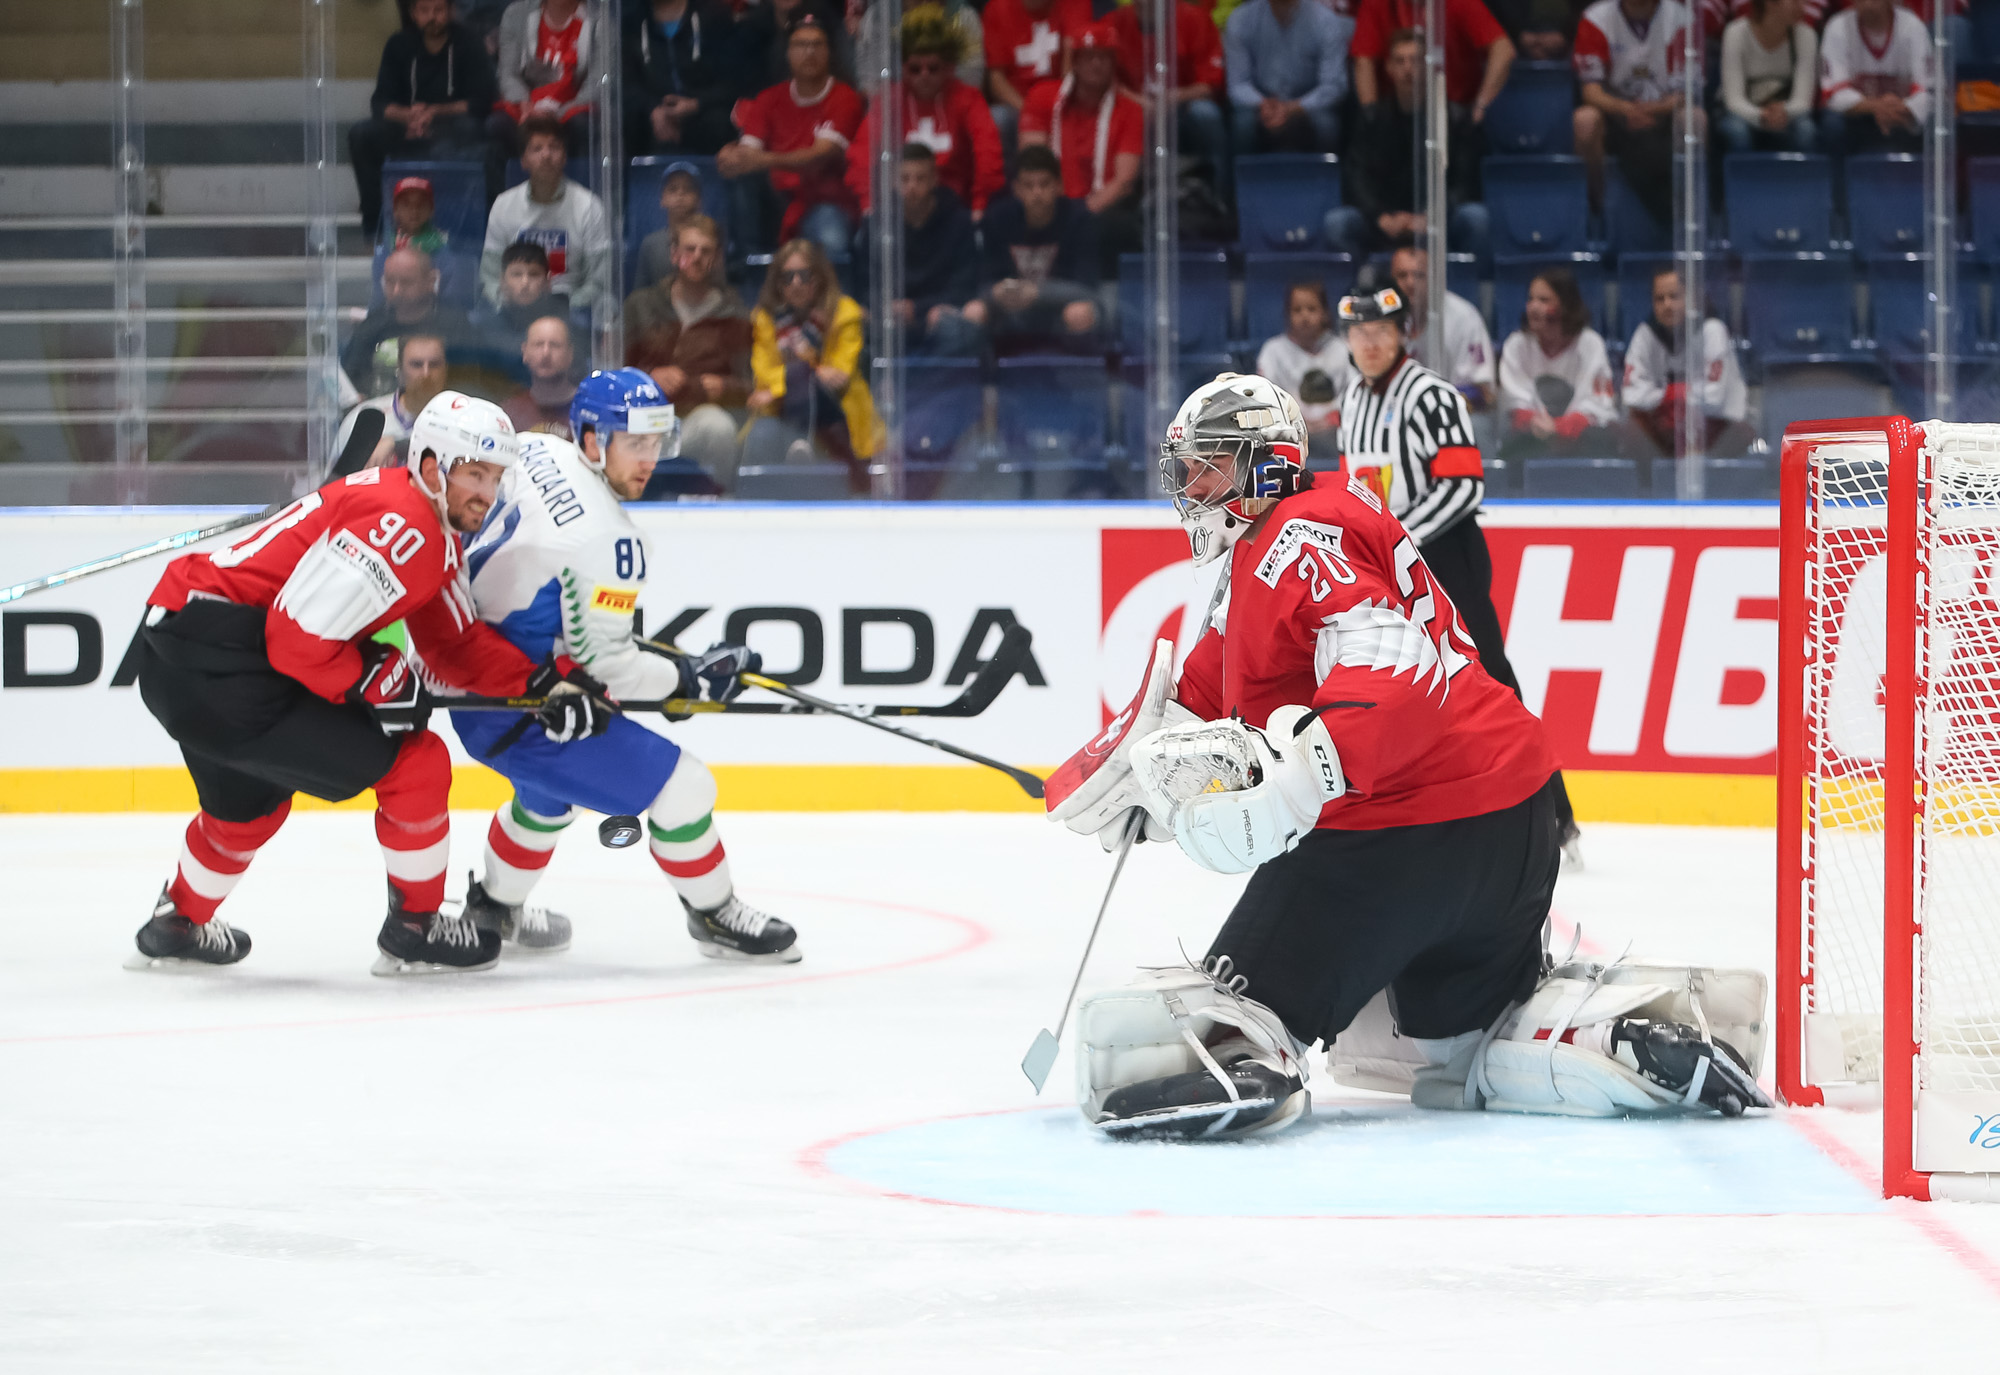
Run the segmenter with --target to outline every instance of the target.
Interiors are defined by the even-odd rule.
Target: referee
[[[1491,597],[1491,557],[1476,516],[1484,495],[1483,466],[1463,396],[1449,381],[1407,355],[1404,328],[1408,304],[1392,286],[1373,293],[1343,297],[1337,309],[1356,374],[1342,398],[1339,438],[1343,469],[1369,483],[1404,526],[1428,568],[1452,600],[1488,674],[1520,696],[1518,681],[1505,654],[1503,634]],[[1559,800],[1564,849],[1571,849],[1577,830],[1565,790]]]

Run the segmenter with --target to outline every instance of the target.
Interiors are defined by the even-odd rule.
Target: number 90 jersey
[[[670,697],[679,687],[679,670],[671,660],[638,649],[632,630],[649,564],[645,541],[602,476],[590,467],[573,444],[550,435],[522,435],[520,461],[506,473],[498,501],[465,550],[476,613],[534,662],[553,652],[567,654],[619,698]]]
[[[1179,703],[1211,721],[1237,714],[1260,729],[1280,705],[1316,708],[1338,751],[1349,791],[1323,808],[1320,828],[1361,830],[1433,823],[1484,814],[1516,805],[1539,789],[1557,768],[1539,721],[1484,670],[1448,596],[1431,576],[1409,535],[1364,482],[1331,474],[1272,508],[1255,534],[1232,547],[1225,588],[1204,635],[1186,658],[1175,694]]]

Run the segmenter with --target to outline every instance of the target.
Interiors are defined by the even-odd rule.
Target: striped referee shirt
[[[1344,469],[1370,483],[1420,548],[1474,514],[1482,504],[1484,488],[1482,463],[1463,396],[1449,381],[1407,356],[1381,380],[1371,381],[1357,374],[1342,399],[1339,439]]]

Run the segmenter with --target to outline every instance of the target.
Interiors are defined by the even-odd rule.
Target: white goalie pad
[[[1332,1079],[1343,1086],[1392,1093],[1410,1094],[1420,1077],[1428,1077],[1460,1060],[1456,1082],[1462,1085],[1470,1051],[1485,1037],[1482,1030],[1447,1039],[1428,1039],[1405,1036],[1396,1028],[1386,989],[1377,993],[1326,1051],[1326,1066]]]
[[[1307,1076],[1305,1050],[1271,1009],[1192,967],[1144,969],[1129,984],[1084,998],[1077,1012],[1077,1101],[1086,1121],[1096,1127],[1107,1096],[1115,1090],[1161,1078],[1213,1069],[1213,1059],[1247,1049],[1251,1057],[1303,1082]],[[1310,1095],[1302,1089],[1245,1135],[1274,1131],[1292,1122],[1310,1106]]]

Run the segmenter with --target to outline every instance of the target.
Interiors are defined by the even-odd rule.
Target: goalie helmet
[[[513,424],[498,405],[447,389],[432,399],[417,416],[410,429],[409,466],[415,484],[437,503],[445,501],[444,486],[452,469],[464,462],[483,462],[510,469],[519,459],[519,442]],[[434,491],[424,483],[420,462],[425,455],[436,457],[440,484]]]
[[[1189,538],[1196,567],[1211,562],[1234,544],[1257,518],[1283,498],[1311,485],[1304,461],[1309,438],[1300,405],[1292,395],[1261,376],[1225,373],[1194,391],[1181,406],[1161,447],[1161,478]]]

